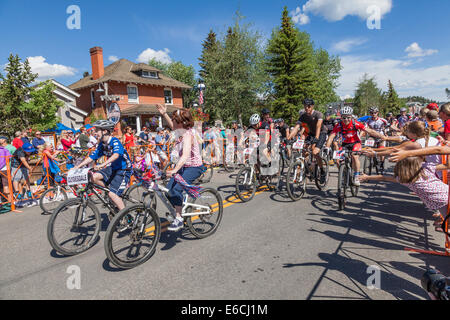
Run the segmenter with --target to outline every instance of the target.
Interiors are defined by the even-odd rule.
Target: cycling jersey
[[[359,138],[358,131],[361,130],[365,130],[366,127],[361,123],[357,121],[353,121],[351,122],[347,125],[346,126],[342,120],[341,122],[337,124],[334,128],[332,132],[332,134],[336,134],[341,133],[343,138],[343,144],[347,144],[360,143],[361,141],[360,136]]]
[[[280,127],[278,127],[278,129],[282,138],[285,139],[286,139],[287,135],[287,129],[289,128],[286,124]]]
[[[325,119],[324,118],[322,113],[316,110],[310,115],[305,112],[302,112],[298,121],[297,124],[302,125],[303,123],[307,125],[309,130],[309,135],[315,136],[316,135],[317,125],[318,121]],[[327,130],[322,123],[322,127],[320,129],[321,132],[327,132]]]
[[[262,121],[260,129],[270,130],[271,126],[272,122],[273,124],[273,119],[271,118],[270,117],[267,121],[265,120]]]
[[[122,144],[116,137],[110,137],[107,143],[100,142],[96,150],[90,157],[94,161],[98,160],[100,157],[105,156],[109,158],[114,154],[119,154],[119,158],[111,163],[111,167],[114,171],[117,170],[124,170],[132,168],[132,164],[129,156]]]
[[[406,116],[401,116],[398,118],[399,128],[400,128],[404,127],[409,120],[410,119]]]
[[[378,132],[383,134],[384,133],[384,129],[388,126],[388,122],[385,119],[381,118],[373,119],[375,118],[369,118],[367,122],[368,127]]]

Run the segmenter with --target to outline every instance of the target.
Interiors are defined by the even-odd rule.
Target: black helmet
[[[93,127],[98,128],[104,130],[113,131],[114,129],[116,124],[114,122],[107,120],[99,120],[92,124]]]
[[[261,112],[263,114],[261,115],[270,114],[270,110],[266,108],[263,108]]]
[[[332,115],[332,112],[328,111],[326,113],[325,111],[324,117],[328,117]]]
[[[310,106],[308,105],[313,105],[315,104],[313,99],[307,98],[303,101],[303,105],[307,106],[306,105]]]

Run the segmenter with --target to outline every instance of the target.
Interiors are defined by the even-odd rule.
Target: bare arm
[[[174,131],[173,127],[174,129],[173,123],[171,119],[168,115],[167,112],[167,108],[164,106],[160,104],[157,104],[157,108],[161,115],[164,117],[168,124],[172,131],[173,129]]]
[[[376,137],[374,138],[384,139],[384,135],[383,135],[372,129],[368,128],[367,127],[364,131],[370,135],[371,136]]]
[[[433,147],[425,148],[417,150],[411,150],[407,151],[403,150],[399,150],[392,153],[392,158],[391,156],[390,161],[394,162],[398,162],[408,157],[420,156],[439,155],[450,155],[450,147],[446,146],[436,146],[438,147]]]
[[[398,183],[398,182],[395,177],[391,176],[386,176],[382,175],[370,176],[364,175],[360,177],[360,181],[362,182],[369,181],[384,181],[389,182]]]
[[[301,125],[297,124],[289,135],[287,135],[287,139],[289,140],[293,138],[295,136],[296,136],[300,128],[300,126]]]

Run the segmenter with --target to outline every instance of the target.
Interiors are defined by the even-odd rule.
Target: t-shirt
[[[300,124],[305,123],[307,125],[309,130],[309,134],[316,137],[317,122],[324,119],[323,114],[320,112],[315,110],[311,115],[310,115],[305,112],[301,114],[297,124],[302,125]],[[321,129],[321,133],[326,133],[327,131],[326,127],[322,125]]]
[[[21,158],[26,158],[26,154],[24,150],[20,146],[14,153],[12,158],[11,159],[11,166],[14,168],[18,168],[22,163]]]
[[[430,156],[426,156],[426,161],[427,163],[431,163],[435,165],[441,164],[442,162],[441,156],[439,155],[428,155]],[[430,137],[428,143],[428,147],[435,147],[440,145],[440,142],[436,138]],[[426,139],[424,138],[422,138],[415,141],[416,142],[421,145],[422,148],[426,148]]]
[[[17,150],[17,148],[10,144],[7,144],[5,148],[9,151],[11,155]]]
[[[88,146],[89,140],[90,142],[90,138],[89,136],[85,134],[81,134],[78,139],[80,146],[82,149],[86,149],[90,148]]]
[[[162,144],[164,144],[164,136],[156,135],[155,139],[156,149],[157,151],[161,151],[164,150],[164,152],[167,148],[166,144],[161,147]]]
[[[18,138],[15,138],[14,140],[13,138],[12,145],[17,149],[22,147],[24,143],[23,143],[22,139]],[[450,130],[449,131],[450,133]]]
[[[0,171],[2,171],[6,170],[6,157],[10,156],[11,155],[8,149],[4,148],[5,147],[0,146]]]
[[[345,125],[343,121],[340,121],[334,128],[332,132],[332,134],[336,134],[341,133],[343,137],[343,143],[345,144],[360,143],[361,141],[359,136],[358,133],[359,130],[365,130],[365,125],[357,121],[353,121],[351,122],[347,125]]]
[[[106,144],[102,142],[100,142],[96,150],[90,157],[93,160],[97,160],[103,156],[110,157],[114,154],[119,154],[119,158],[110,164],[113,170],[117,170],[132,169],[132,164],[130,158],[123,146],[118,139],[114,137],[110,137]]]
[[[32,144],[36,149],[41,145],[45,144],[45,140],[44,139],[35,137],[34,139],[33,137]]]
[[[429,121],[428,123],[431,130],[431,131],[436,132],[438,132],[443,126],[442,122],[438,120],[434,120],[436,121]]]
[[[148,142],[149,138],[149,135],[147,133],[143,132],[141,132],[139,136],[140,138],[141,139],[145,141],[146,142]]]

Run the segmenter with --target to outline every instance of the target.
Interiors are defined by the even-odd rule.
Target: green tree
[[[168,67],[171,64],[169,63],[165,63],[158,60],[154,58],[153,58],[147,63],[151,66],[159,70],[164,74],[166,74]]]
[[[393,85],[391,81],[389,79],[388,84],[388,89],[386,103],[386,107],[383,114],[385,114],[391,112],[394,114],[398,114],[399,113],[401,108],[404,107],[405,103],[399,99],[397,92],[395,90]]]
[[[330,56],[328,52],[322,48],[315,50],[314,54],[315,62],[315,73],[317,76],[316,89],[317,87],[316,100],[318,105],[325,105],[329,103],[340,101],[340,97],[336,94],[336,90],[338,86],[338,80],[340,76],[340,72],[342,69],[340,58],[336,56]]]
[[[370,107],[375,106],[379,106],[381,99],[381,89],[378,88],[375,79],[375,77],[369,78],[367,74],[364,74],[363,78],[360,81],[357,86],[354,97],[354,105],[355,113],[359,115],[367,115]]]
[[[299,33],[292,20],[286,7],[285,6],[282,15],[281,26],[273,31],[267,47],[266,56],[266,69],[271,78],[273,93],[273,106],[275,117],[282,117],[291,123],[294,119],[303,98],[301,80],[299,76],[302,62],[301,51],[301,43]]]
[[[56,115],[58,109],[62,104],[53,93],[55,89],[53,84],[49,81],[40,84],[34,87],[32,85],[34,81],[38,78],[38,74],[33,74],[27,59],[23,64],[20,58],[11,54],[6,67],[6,77],[0,73],[0,121],[2,124],[2,132],[12,137],[16,131],[20,131],[30,128],[37,130],[46,130],[55,127],[59,119]]]

